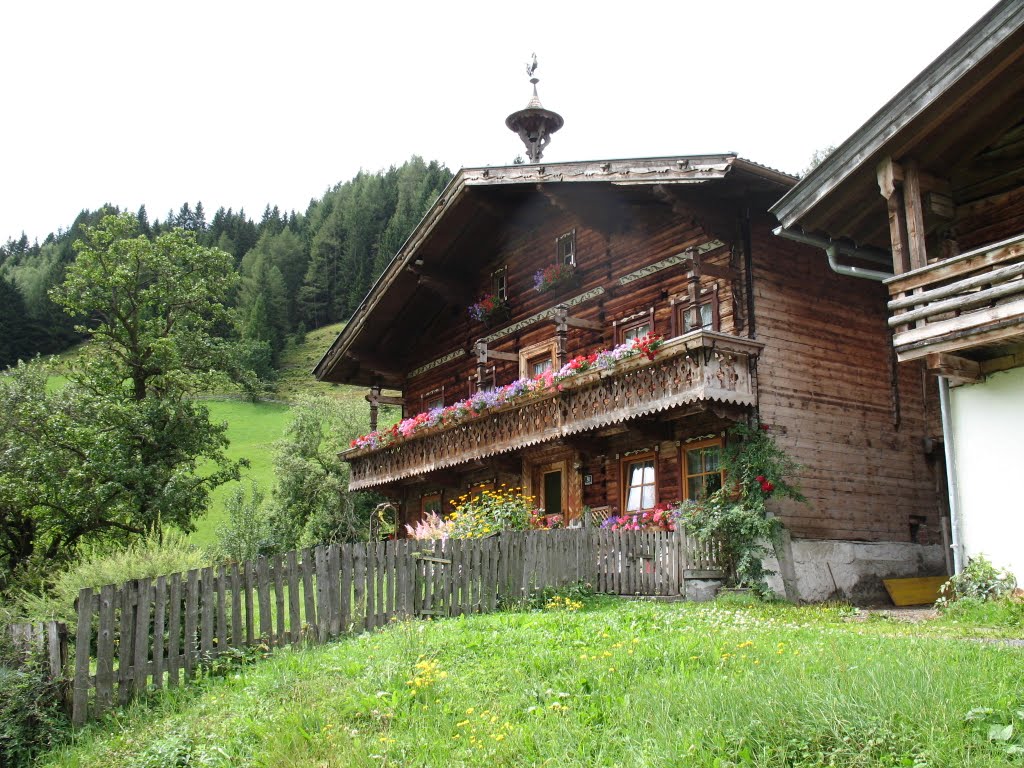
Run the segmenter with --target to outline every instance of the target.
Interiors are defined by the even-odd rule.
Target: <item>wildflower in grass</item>
[[[556,595],[548,600],[544,607],[545,610],[556,611],[560,610],[564,611],[573,612],[580,610],[583,606],[583,603],[564,596]]]

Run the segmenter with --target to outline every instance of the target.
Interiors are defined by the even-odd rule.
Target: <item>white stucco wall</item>
[[[951,411],[960,506],[962,539],[967,556],[983,554],[995,565],[1013,570],[1019,585],[1024,585],[1024,367],[990,375],[983,383],[956,387],[951,390]]]

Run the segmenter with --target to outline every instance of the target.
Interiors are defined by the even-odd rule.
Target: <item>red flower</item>
[[[755,479],[758,483],[763,484],[765,483],[766,477],[762,475],[758,475]]]

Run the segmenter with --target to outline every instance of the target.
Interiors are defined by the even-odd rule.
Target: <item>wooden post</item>
[[[93,595],[91,588],[84,588],[79,593],[77,610],[78,622],[76,640],[75,673],[74,677],[72,699],[72,722],[75,726],[82,725],[87,721],[88,695],[90,684],[90,656]]]
[[[477,391],[481,391],[484,386],[485,369],[488,358],[487,342],[479,340],[475,344],[474,349],[477,361],[476,384]]]
[[[567,305],[562,304],[555,306],[553,317],[555,323],[557,368],[560,370],[568,361],[568,347],[567,342],[568,320],[568,309]]]
[[[376,385],[371,387],[369,393],[366,398],[370,406],[370,430],[373,431],[377,430],[379,402],[380,402],[381,387]]]
[[[926,233],[923,215],[923,205],[920,174],[915,160],[907,160],[903,162],[904,178],[904,199],[906,214],[906,222],[908,235],[910,268],[917,269],[927,265],[927,258],[925,238]]]

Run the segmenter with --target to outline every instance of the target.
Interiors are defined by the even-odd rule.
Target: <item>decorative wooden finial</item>
[[[527,74],[533,87],[533,94],[526,108],[513,113],[506,118],[506,126],[519,135],[525,146],[531,163],[538,163],[543,155],[543,150],[550,141],[551,135],[563,126],[564,120],[559,114],[543,108],[537,93],[537,85],[539,81],[535,74],[538,64],[535,52],[526,66]]]

